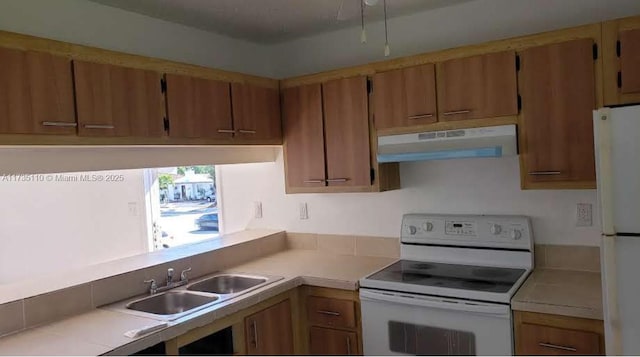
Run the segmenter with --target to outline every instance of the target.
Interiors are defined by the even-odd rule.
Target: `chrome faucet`
[[[190,267],[181,272],[180,279],[182,280],[175,282],[173,282],[175,269],[171,268],[167,269],[167,281],[165,286],[159,287],[158,286],[155,279],[145,280],[144,283],[151,284],[149,291],[151,295],[169,290],[173,288],[185,285],[188,283],[188,278],[187,273],[193,269]]]
[[[144,283],[146,283],[150,284],[150,291],[149,289],[150,295],[152,295],[157,294],[158,290],[157,284],[154,278],[149,280],[145,280]]]
[[[173,282],[174,269],[173,268],[169,268],[167,271],[167,286],[170,286]]]

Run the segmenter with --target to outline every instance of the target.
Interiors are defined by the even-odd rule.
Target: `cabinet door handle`
[[[86,124],[82,126],[84,127],[82,128],[89,129],[114,129],[114,125],[106,124]]]
[[[45,121],[41,123],[43,126],[60,127],[77,127],[77,123],[64,122],[52,121]]]
[[[348,335],[346,338],[347,351],[347,355],[351,355],[352,354],[351,351],[351,345],[350,338]]]
[[[456,111],[444,112],[443,115],[448,116],[452,115],[463,114],[469,113],[472,111],[470,110],[458,110]]]
[[[342,315],[338,312],[325,310],[317,310],[317,313],[327,315],[335,316],[339,316]]]
[[[350,179],[346,178],[334,178],[332,179],[328,179],[325,181],[330,182],[346,182]]]
[[[256,131],[254,130],[247,130],[242,129],[238,130],[239,133],[246,134],[256,134]]]
[[[235,133],[235,130],[229,129],[218,129],[217,132],[220,133],[231,133],[231,134]]]
[[[546,176],[555,175],[559,175],[562,173],[559,171],[532,171],[534,172],[530,172],[527,174],[534,176]]]
[[[323,179],[312,179],[303,181],[305,183],[322,183],[326,181]]]
[[[255,320],[252,325],[253,325],[254,337],[254,341],[255,347],[257,350],[258,346],[258,336],[257,323]]]
[[[420,114],[416,115],[412,115],[407,118],[411,119],[416,119],[429,118],[434,116],[434,114]]]
[[[576,352],[577,352],[577,349],[569,346],[565,346],[548,343],[545,343],[541,342],[537,344],[542,347],[561,350],[565,351]]]

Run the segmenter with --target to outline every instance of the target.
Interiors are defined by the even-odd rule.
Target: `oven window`
[[[475,355],[475,335],[470,332],[461,331],[418,325],[393,321],[389,321],[389,345],[391,351],[401,353],[415,355]]]

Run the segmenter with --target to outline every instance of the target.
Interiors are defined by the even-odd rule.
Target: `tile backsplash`
[[[398,238],[390,237],[372,237],[366,236],[336,235],[286,232],[286,241],[288,249],[300,249],[325,251],[332,254],[343,255],[367,256],[378,257],[399,258],[400,252],[400,243]]]
[[[595,272],[600,272],[600,251],[599,247],[589,246],[559,245],[537,245],[535,247],[535,268],[556,269]]]

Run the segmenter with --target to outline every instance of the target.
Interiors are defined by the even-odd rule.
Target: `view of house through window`
[[[203,166],[186,166],[165,168],[149,169],[150,181],[154,187],[147,190],[149,196],[150,214],[153,229],[151,249],[155,250],[172,247],[218,237],[219,233],[218,204],[215,177],[215,166],[211,165]]]

